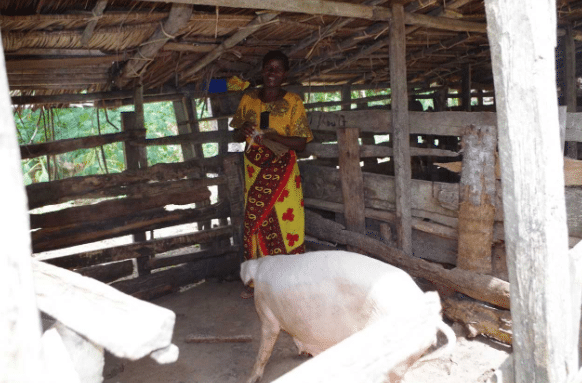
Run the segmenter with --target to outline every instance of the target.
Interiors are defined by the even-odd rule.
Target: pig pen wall
[[[351,199],[342,194],[342,181],[357,188],[359,176],[363,179],[362,190],[354,191],[355,195],[361,194],[364,198],[366,229],[368,235],[392,244],[395,240],[394,224],[396,220],[395,205],[394,169],[391,142],[385,141],[374,145],[364,144],[366,137],[383,137],[390,132],[390,110],[356,110],[332,112],[310,112],[309,117],[316,140],[309,144],[300,165],[304,186],[305,205],[308,209],[345,225]],[[410,118],[412,177],[411,196],[412,206],[413,252],[416,257],[452,266],[456,266],[458,245],[459,175],[454,172],[438,167],[433,163],[452,163],[450,167],[461,166],[460,145],[454,144],[460,142],[464,129],[469,126],[496,126],[496,114],[489,112],[409,112]],[[496,188],[492,251],[493,275],[504,280],[508,280],[505,259],[503,220],[503,207],[501,182],[498,178]],[[565,188],[570,241],[572,246],[582,238],[582,191],[579,181]],[[579,114],[569,113],[560,121],[565,127],[567,141],[582,141],[582,126]],[[340,153],[352,150],[353,146],[360,157],[351,156],[351,161],[357,162],[361,172],[349,172],[346,167],[338,167]],[[338,148],[339,132],[343,129],[355,129],[358,133],[352,136],[352,142]],[[311,248],[322,248],[321,243],[329,244],[322,238],[312,240]],[[580,162],[572,166],[574,174],[580,174]],[[566,178],[576,178],[567,173]]]
[[[243,202],[242,187],[242,153],[228,153],[231,135],[220,120],[218,130],[200,133],[195,116],[194,99],[184,96],[173,98],[179,135],[146,139],[144,130],[136,129],[136,112],[122,112],[123,131],[119,133],[57,141],[20,147],[24,159],[38,156],[51,156],[82,148],[96,148],[107,143],[122,142],[126,160],[126,170],[122,172],[69,178],[33,184],[26,187],[30,209],[45,208],[30,215],[33,253],[37,254],[131,235],[134,243],[60,256],[40,257],[44,261],[108,283],[126,293],[145,299],[151,299],[176,291],[181,287],[209,277],[227,277],[237,274],[240,262],[240,232]],[[153,145],[182,145],[184,162],[162,163],[147,167],[147,148]],[[219,155],[205,159],[200,146],[205,143],[218,143]],[[174,226],[190,224],[178,235],[154,237],[154,230],[174,231]],[[210,187],[215,187],[218,191],[216,200],[212,203]],[[59,204],[65,204],[63,208],[54,208]]]

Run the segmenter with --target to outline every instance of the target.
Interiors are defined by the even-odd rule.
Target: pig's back
[[[395,267],[359,254],[342,251],[320,251],[296,255],[269,257],[263,259],[255,279],[255,296],[259,305],[261,299],[279,320],[280,326],[303,344],[324,350],[360,330],[379,317],[398,316],[405,307],[423,299],[423,294],[407,273]]]

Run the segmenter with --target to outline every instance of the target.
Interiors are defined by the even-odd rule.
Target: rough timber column
[[[557,93],[555,78],[556,14],[556,0],[535,1],[527,4],[510,0],[486,0],[485,4],[495,86],[499,135],[499,148],[502,174],[506,247],[507,251],[513,325],[513,351],[516,383],[555,383],[568,381],[568,373],[576,373],[578,358],[575,344],[578,334],[574,336],[570,300],[568,249],[562,152],[560,147]]]
[[[391,115],[394,143],[395,179],[396,191],[396,206],[398,246],[407,254],[412,255],[411,200],[410,194],[411,174],[409,131],[408,100],[406,73],[406,49],[404,19],[404,10],[402,4],[394,4],[392,8],[393,17],[390,27],[390,38],[389,49],[390,67],[391,105],[392,111]]]

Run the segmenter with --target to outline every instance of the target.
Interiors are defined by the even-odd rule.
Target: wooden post
[[[568,381],[568,374],[578,370],[577,348],[573,344],[579,335],[574,333],[571,312],[568,246],[564,189],[563,160],[560,148],[555,76],[556,19],[556,1],[534,2],[525,7],[521,3],[501,0],[486,0],[485,4],[495,86],[503,189],[505,238],[508,262],[513,323],[513,350],[516,383],[555,383]]]
[[[140,154],[139,146],[131,144],[131,141],[125,141],[125,150],[126,170],[136,170],[140,169],[143,163],[147,163],[147,157],[145,160]],[[122,131],[136,130],[141,138],[145,138],[145,131],[143,128],[143,124],[141,131],[137,126],[139,118],[137,112],[121,112]],[[150,257],[139,257],[137,260],[137,266],[139,275],[145,275],[151,273],[147,268],[147,262]],[[146,241],[146,236],[145,232],[138,232],[133,235],[133,242],[142,242]],[[136,101],[136,109],[139,110],[138,105]]]
[[[495,127],[480,127],[470,126],[462,137],[463,149],[463,163],[460,187],[458,256],[457,267],[489,275],[492,271],[492,253],[493,229],[495,210],[496,181],[495,174],[495,151],[497,143],[496,131]]]
[[[471,64],[464,64],[462,72],[462,106],[464,111],[471,112]]]
[[[412,256],[411,200],[410,192],[411,180],[411,169],[409,133],[408,98],[406,75],[406,48],[403,4],[394,4],[392,8],[393,18],[390,27],[390,42],[389,46],[391,90],[392,99],[391,103],[392,111],[391,116],[394,141],[394,153],[395,169],[397,230],[398,246],[406,253]]]
[[[576,48],[571,25],[569,25],[566,30],[566,34],[564,38],[564,51],[565,69],[564,90],[567,108],[568,113],[577,113],[577,93],[576,91],[577,87],[576,64]],[[578,143],[573,141],[566,142],[566,148],[565,153],[568,158],[578,159]]]
[[[339,151],[339,166],[346,227],[349,230],[360,233],[365,234],[365,216],[363,177],[360,165],[359,144],[358,140],[359,132],[357,128],[339,128],[337,132]]]
[[[243,231],[244,209],[244,191],[243,162],[241,154],[234,154],[224,158],[223,163],[224,171],[228,181],[228,196],[230,204],[231,215],[230,216],[233,229],[233,243],[239,252],[239,259],[243,262]]]
[[[3,183],[3,197],[0,201],[0,241],[3,249],[0,253],[0,318],[0,383],[21,382],[31,383],[43,381],[43,368],[41,360],[41,332],[40,317],[36,304],[31,265],[31,244],[27,202],[20,160],[20,154],[13,117],[5,65],[4,54],[0,53],[0,176]]]

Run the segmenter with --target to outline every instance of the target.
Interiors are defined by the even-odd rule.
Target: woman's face
[[[280,87],[283,82],[285,78],[286,74],[285,68],[282,60],[276,59],[272,59],[267,61],[263,67],[262,72],[263,81],[266,88],[275,88]]]

